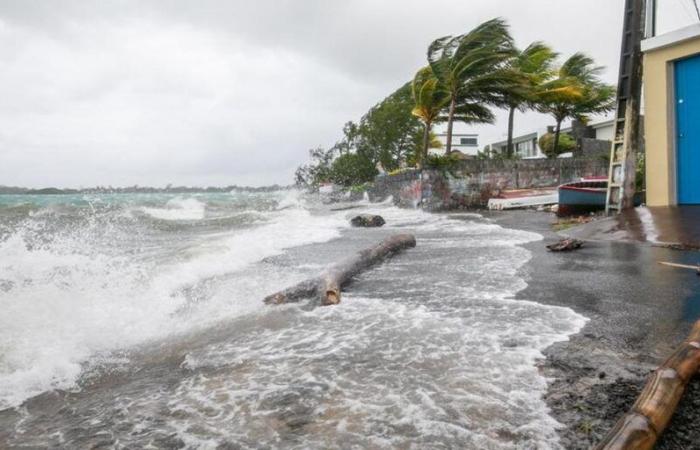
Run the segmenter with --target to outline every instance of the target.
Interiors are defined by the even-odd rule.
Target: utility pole
[[[650,9],[646,10],[646,0],[625,0],[624,19],[617,93],[617,99],[613,141],[611,149],[608,185],[606,199],[606,212],[611,213],[634,207],[637,153],[641,143],[640,128],[642,74],[642,63],[641,40],[645,33],[654,32],[655,0],[649,0]],[[652,20],[645,28],[645,21],[651,14]]]

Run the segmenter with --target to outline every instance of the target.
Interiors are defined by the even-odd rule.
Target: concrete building
[[[605,120],[587,125],[574,123],[570,126],[562,128],[561,132],[571,134],[586,139],[602,141],[611,141],[614,133],[614,120]],[[513,141],[516,154],[522,159],[531,159],[546,158],[546,156],[541,150],[538,143],[541,136],[549,131],[547,129],[543,129],[526,134],[513,137]],[[507,149],[507,140],[491,143],[487,148],[493,152],[505,152]],[[571,154],[564,154],[563,157],[572,156]],[[609,151],[609,143],[606,151]]]
[[[646,196],[648,205],[653,206],[700,204],[700,23],[676,31],[651,38],[641,42],[644,55],[644,91],[646,158]]]
[[[479,150],[479,143],[478,134],[461,134],[453,133],[452,138],[452,150],[461,152],[465,155],[476,156]],[[447,133],[440,133],[435,136],[442,144],[442,148],[429,150],[429,154],[444,155],[446,151],[447,137]]]

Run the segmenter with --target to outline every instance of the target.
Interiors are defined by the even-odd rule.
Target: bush
[[[448,155],[428,155],[427,162],[426,160],[425,168],[432,169],[440,171],[444,173],[448,173],[454,175],[459,167],[461,160],[457,153],[452,153]]]
[[[556,152],[554,150],[554,141],[555,135],[552,133],[547,133],[539,138],[539,146],[543,153],[549,158],[555,158],[561,154],[574,151],[576,148],[576,142],[573,137],[565,133],[560,134],[558,148]]]

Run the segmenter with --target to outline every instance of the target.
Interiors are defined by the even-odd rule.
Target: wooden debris
[[[316,296],[321,306],[334,305],[340,303],[341,295],[341,288],[349,282],[354,276],[401,251],[405,249],[415,247],[416,243],[415,236],[408,234],[402,234],[389,237],[373,247],[363,250],[339,263],[332,266],[318,277],[310,279],[265,298],[264,302],[268,304],[280,304],[289,303]]]
[[[696,274],[700,276],[700,264],[696,265],[690,265],[674,263],[669,262],[659,261],[659,264],[662,265],[675,268],[687,269],[692,270],[696,272]]]
[[[688,383],[697,372],[700,367],[700,320],[694,326],[688,338],[677,349],[670,358],[663,363],[649,378],[645,386],[631,410],[622,417],[604,439],[596,448],[602,450],[652,449],[668,424],[675,411]]]
[[[556,243],[548,245],[547,246],[548,249],[553,252],[562,252],[575,250],[581,248],[583,245],[583,241],[577,239],[569,238],[567,239],[563,239]]]

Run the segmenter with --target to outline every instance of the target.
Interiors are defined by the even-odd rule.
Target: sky
[[[564,56],[582,50],[607,68],[604,78],[615,83],[621,31],[623,0],[249,0],[100,0],[0,0],[0,184],[32,187],[131,186],[197,185],[202,186],[291,184],[295,168],[307,160],[308,148],[332,146],[342,135],[342,124],[360,118],[367,110],[410,79],[425,62],[426,46],[440,36],[464,33],[484,21],[499,16],[508,20],[519,47],[543,39]],[[691,0],[659,0],[662,11],[659,27],[661,32],[694,22]],[[506,115],[499,111],[497,124],[463,129],[480,134],[480,145],[504,139]],[[517,115],[516,132],[528,132],[549,125],[547,117],[532,113]]]

